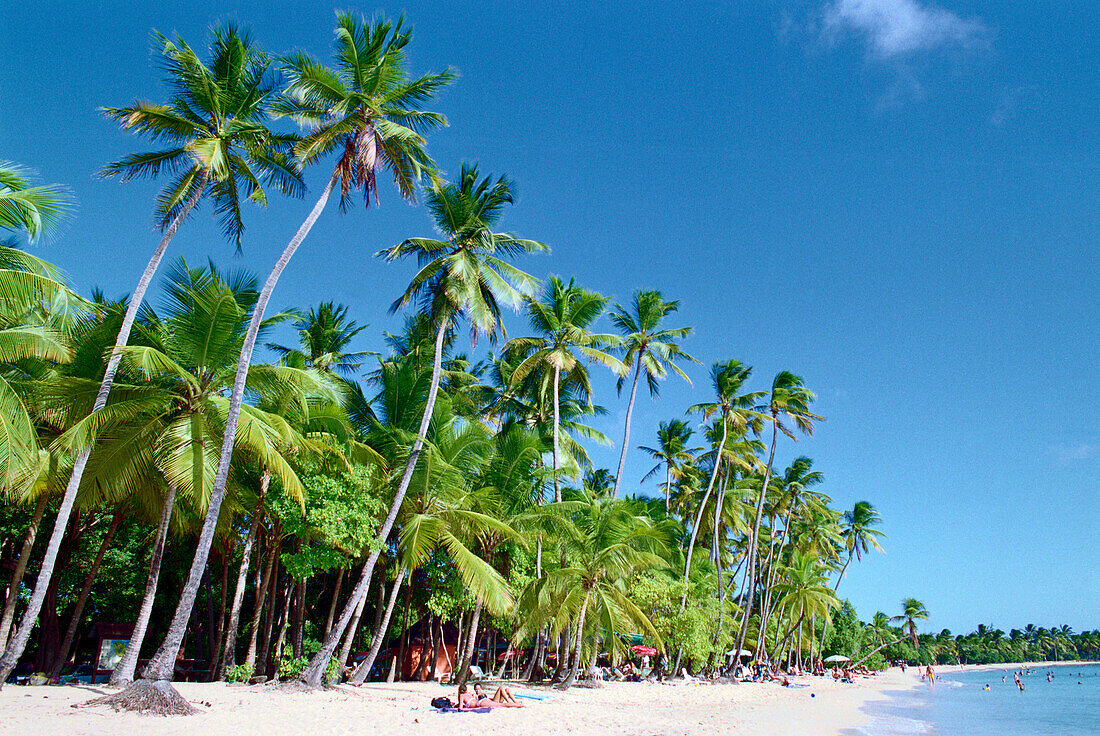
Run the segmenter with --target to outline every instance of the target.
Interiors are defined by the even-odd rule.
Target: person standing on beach
[[[930,664],[926,666],[925,675],[928,681],[930,687],[934,685],[935,674],[933,669]]]

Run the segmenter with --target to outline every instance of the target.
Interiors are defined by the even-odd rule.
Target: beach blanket
[[[489,713],[494,709],[490,707],[460,709],[451,707],[453,708],[435,708],[434,710],[439,713]]]

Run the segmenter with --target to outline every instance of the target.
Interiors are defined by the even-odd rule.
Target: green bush
[[[246,664],[239,664],[228,669],[226,673],[226,682],[247,682],[253,677],[254,671],[254,666]]]
[[[306,657],[298,657],[296,658],[283,658],[280,662],[278,672],[279,678],[287,680],[296,679],[301,676],[308,665],[309,661]]]
[[[329,661],[324,674],[325,681],[331,684],[339,684],[341,679],[341,669],[340,664],[337,658],[333,657]]]

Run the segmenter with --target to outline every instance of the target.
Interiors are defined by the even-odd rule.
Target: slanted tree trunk
[[[262,617],[265,611],[268,596],[271,588],[275,564],[280,545],[278,523],[269,536],[266,553],[267,559],[262,578],[256,590],[251,626],[249,644],[246,655],[245,664],[255,667]]]
[[[552,454],[555,501],[560,503],[562,499],[560,486],[559,471],[560,442],[559,438],[560,432],[560,367],[555,365],[554,372],[553,399],[554,407],[553,430],[553,449]]]
[[[48,586],[53,574],[60,546],[70,518],[85,468],[93,447],[88,447],[77,456],[59,507],[53,530],[44,555],[34,589],[19,628],[0,661],[0,689],[10,675],[24,651],[43,604]],[[93,406],[93,413],[102,410],[106,405],[121,356],[121,349],[127,345],[129,335],[143,299],[169,243],[205,190],[207,181],[205,177],[169,225],[152,255],[130,299]]]
[[[591,589],[585,591],[585,596],[579,614],[576,629],[576,635],[574,643],[574,648],[575,652],[566,678],[559,687],[564,690],[569,688],[576,679],[579,664],[582,657],[582,645],[584,628],[587,608],[591,597]]]
[[[169,482],[151,554],[144,595],[130,640],[122,658],[111,675],[109,684],[116,687],[124,687],[132,682],[155,600],[162,560],[177,490],[174,484]]]
[[[345,633],[344,641],[341,647],[339,659],[341,668],[348,666],[349,656],[360,628],[360,623],[366,602],[366,596],[363,596],[356,607],[353,617]],[[382,613],[385,607],[385,565],[380,568],[379,592],[374,629],[377,630],[380,625]]]
[[[341,594],[343,581],[346,570],[342,566],[338,570],[335,582],[334,589],[326,619],[323,636],[327,637],[331,631],[337,605]]]
[[[397,575],[382,619],[377,633],[372,639],[371,646],[367,656],[348,679],[351,684],[362,684],[369,675],[380,650],[394,610],[401,585],[405,577],[406,572],[405,568],[399,566]]]
[[[220,599],[214,632],[211,644],[213,652],[207,677],[207,681],[213,681],[222,659],[224,630],[226,622],[226,609],[229,560],[229,551],[228,547],[222,551],[222,568],[220,588]]]
[[[469,629],[468,643],[464,649],[463,655],[460,661],[457,677],[457,683],[460,688],[463,685],[468,681],[470,673],[470,667],[476,635],[478,630],[480,615],[483,603],[482,599],[479,595],[476,600]]]
[[[256,507],[253,512],[249,530],[242,547],[242,556],[225,636],[223,648],[224,655],[217,670],[215,680],[223,680],[227,671],[237,665],[235,661],[239,622],[239,618],[246,588],[252,550],[258,535],[259,526],[263,515],[263,505],[270,480],[270,471],[265,468],[260,481],[260,490]],[[257,603],[261,594],[257,585],[256,594]]]
[[[385,541],[392,529],[402,504],[422,449],[429,428],[440,383],[442,355],[448,324],[448,318],[440,318],[436,336],[432,378],[419,429],[387,516],[378,534],[380,540]],[[371,552],[353,592],[337,622],[302,675],[302,681],[314,687],[320,684],[325,668],[362,597],[366,595],[374,568],[380,554],[381,547]]]
[[[747,634],[755,599],[756,573],[755,569],[757,553],[759,531],[762,519],[763,508],[771,475],[777,438],[778,421],[777,416],[773,416],[773,433],[768,460],[757,504],[753,529],[749,539],[748,564],[746,575],[746,600],[743,612],[737,647],[738,650],[742,649]],[[758,650],[763,637],[758,635]]]
[[[279,593],[286,587],[280,584],[279,575],[280,562],[276,561],[268,595],[269,603],[265,616],[263,630],[259,644],[260,651],[257,662],[257,674],[266,676],[270,666],[270,655],[276,625],[278,621],[281,605],[285,597]]]
[[[124,517],[121,509],[116,511],[96,556],[86,577],[74,607],[73,613],[56,659],[49,674],[51,679],[58,676],[67,661],[84,608],[91,591],[92,586],[106,552],[116,532]]]
[[[686,553],[685,568],[683,580],[684,587],[679,610],[683,610],[686,605],[688,594],[687,588],[693,552],[699,529],[706,505],[713,490],[721,464],[722,456],[728,432],[728,426],[724,414],[722,420],[722,439],[718,446],[714,466],[706,492],[701,502],[693,524],[688,547]]]
[[[223,502],[246,380],[252,354],[267,304],[281,274],[321,213],[339,178],[338,172],[334,171],[320,197],[307,218],[286,247],[267,278],[255,304],[240,354],[226,418],[222,448],[196,553],[168,632],[162,645],[146,669],[144,677],[154,680],[167,680],[171,678],[174,662],[184,635],[187,620],[195,601],[202,573],[205,567]],[[331,648],[325,658],[326,665]]]
[[[33,549],[34,542],[50,496],[43,491],[39,496],[25,536],[23,544],[12,575],[11,581],[0,622],[0,649],[6,648],[12,628],[14,616],[20,593],[22,580]]]
[[[823,655],[824,651],[824,645],[828,627],[831,618],[827,613],[823,622],[823,629],[819,645],[819,653]],[[853,558],[854,553],[850,553],[848,558],[839,575],[834,585],[834,594],[835,594],[844,575]]]
[[[636,367],[626,414],[624,436],[616,477],[613,495],[618,496],[629,444],[632,416],[641,369],[641,355],[640,353],[635,361]],[[667,500],[666,502],[666,512],[667,510]]]

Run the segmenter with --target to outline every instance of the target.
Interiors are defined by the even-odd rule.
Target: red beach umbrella
[[[635,645],[630,648],[631,651],[644,656],[654,656],[659,652],[654,648],[642,645]]]

